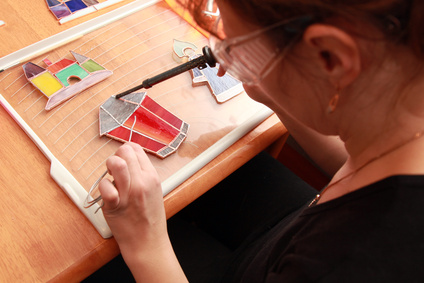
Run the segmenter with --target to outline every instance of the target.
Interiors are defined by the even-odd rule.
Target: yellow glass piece
[[[64,87],[62,85],[51,73],[45,72],[41,74],[32,79],[31,82],[38,88],[48,97],[49,97],[53,94]]]

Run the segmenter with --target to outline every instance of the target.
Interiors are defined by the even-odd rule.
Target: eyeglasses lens
[[[234,77],[247,84],[256,84],[268,73],[268,69],[272,67],[273,62],[278,54],[279,50],[272,49],[269,40],[264,39],[261,35],[254,38],[246,38],[246,40],[235,40],[235,42],[230,39],[221,41],[215,38],[211,41],[211,45],[214,55],[223,68]]]

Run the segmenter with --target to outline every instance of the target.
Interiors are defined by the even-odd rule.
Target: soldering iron
[[[216,66],[216,60],[212,53],[211,49],[207,45],[201,49],[203,54],[196,58],[178,66],[174,68],[164,72],[153,77],[145,80],[139,85],[125,91],[114,96],[118,99],[133,92],[143,88],[146,89],[150,88],[154,85],[187,71],[196,68],[203,69],[207,67],[208,64],[211,68]]]

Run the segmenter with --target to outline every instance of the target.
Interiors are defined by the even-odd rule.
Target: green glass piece
[[[103,70],[105,70],[105,68],[104,68],[100,65],[91,59],[90,59],[81,65],[87,70],[87,71],[92,72]]]
[[[69,86],[69,82],[68,79],[71,78],[78,78],[81,80],[90,74],[88,73],[82,68],[77,64],[73,64],[68,67],[57,73],[56,72],[56,77],[63,83],[65,87]]]

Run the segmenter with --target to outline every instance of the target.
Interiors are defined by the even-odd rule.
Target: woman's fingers
[[[119,193],[117,189],[111,181],[106,179],[103,179],[99,184],[99,190],[102,196],[102,201],[104,202],[103,209],[105,211],[112,211],[118,208],[120,203],[120,197]]]
[[[126,162],[126,167],[127,165],[128,172],[131,178],[131,182],[133,182],[140,177],[142,170],[142,165],[139,161],[136,152],[133,146],[129,143],[125,143],[127,144],[122,145],[117,151],[115,155],[121,158]]]
[[[117,156],[111,156],[106,162],[108,173],[114,177],[114,181],[113,184],[110,180],[104,179],[99,183],[99,190],[102,196],[104,204],[103,209],[104,211],[117,209],[123,200],[125,203],[128,198],[128,194],[130,185],[130,175],[125,160]]]
[[[142,171],[141,178],[136,181],[138,185],[143,188],[143,193],[148,195],[153,194],[162,194],[161,186],[159,178],[156,170],[141,146],[137,144],[133,143],[127,143],[132,148],[137,159],[140,167]]]
[[[140,145],[135,143],[130,142],[126,144],[131,147],[134,151],[139,163],[141,169],[146,171],[149,172],[156,172],[156,170],[150,161],[147,155],[143,149]]]
[[[104,210],[111,209],[115,209],[121,207],[125,207],[133,200],[141,198],[144,198],[143,195],[148,192],[161,192],[160,187],[160,182],[155,169],[141,146],[134,143],[126,143],[119,148],[116,153],[107,160],[106,164],[109,172],[114,178],[114,186],[110,181],[99,184],[101,193],[105,203]]]
[[[217,76],[220,77],[224,76],[226,74],[226,70],[222,67],[220,65],[218,71]]]

